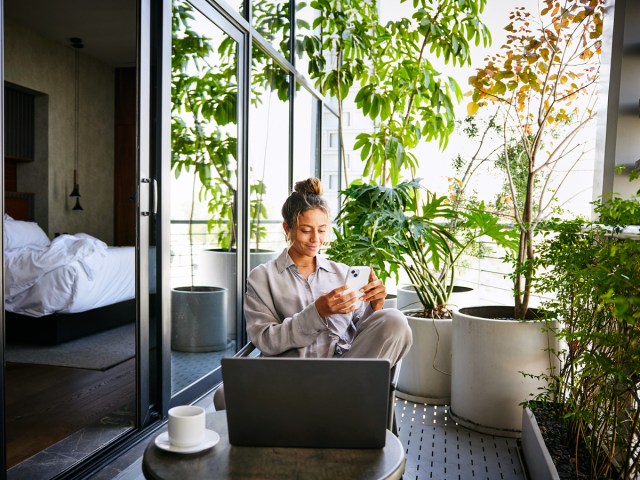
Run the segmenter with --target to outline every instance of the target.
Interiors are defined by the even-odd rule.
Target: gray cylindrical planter
[[[236,271],[237,251],[234,249],[230,250],[220,249],[206,249],[201,252],[198,259],[198,282],[202,285],[208,285],[224,287],[230,291],[227,297],[227,331],[230,338],[236,339],[236,286],[237,278]],[[249,255],[250,270],[278,256],[280,252],[275,252],[272,250],[258,250],[252,249]]]
[[[227,332],[227,289],[220,287],[197,286],[195,287],[180,287],[172,289],[172,323],[171,344],[173,350],[188,352],[207,352],[224,350],[228,347]]]
[[[384,308],[397,308],[397,295],[393,294],[387,294],[385,300],[384,304]]]
[[[417,294],[413,285],[402,285],[397,287],[397,309],[402,311],[409,310],[413,310],[421,308],[421,304]]]
[[[407,310],[416,310],[422,308],[421,303],[413,285],[402,285],[397,288],[397,308],[402,311]],[[457,309],[466,306],[471,305],[474,297],[473,292],[473,288],[469,287],[454,285],[452,293],[449,299],[448,306],[451,310]]]

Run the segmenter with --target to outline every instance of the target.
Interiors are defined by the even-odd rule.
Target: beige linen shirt
[[[244,306],[247,332],[250,340],[263,354],[269,356],[328,357],[339,356],[350,348],[351,344],[357,333],[357,322],[374,313],[369,302],[363,302],[355,311],[348,314],[335,314],[324,318],[319,315],[314,303],[317,298],[344,284],[348,267],[347,265],[331,261],[320,255],[316,255],[316,271],[310,275],[308,279],[299,273],[286,248],[279,257],[255,268],[250,272]]]

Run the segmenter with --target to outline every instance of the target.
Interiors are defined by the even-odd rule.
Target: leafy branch
[[[535,258],[534,234],[544,205],[551,205],[541,198],[549,192],[549,176],[554,172],[559,161],[575,147],[574,141],[580,141],[579,132],[593,120],[595,88],[599,73],[603,7],[599,0],[544,0],[537,19],[523,7],[516,7],[511,15],[511,22],[506,29],[509,33],[507,40],[498,53],[486,59],[486,64],[469,80],[473,89],[472,100],[468,105],[468,114],[474,115],[482,108],[499,107],[503,140],[502,157],[512,208],[510,213],[517,226],[520,238],[518,247],[510,258],[514,263],[513,281],[516,316],[523,319],[529,306],[534,271],[532,264]]]

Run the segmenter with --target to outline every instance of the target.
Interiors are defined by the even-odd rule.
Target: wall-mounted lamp
[[[79,190],[79,186],[77,177],[77,173],[79,166],[79,72],[79,49],[84,48],[84,46],[81,39],[75,37],[70,39],[71,45],[75,50],[75,109],[74,142],[74,168],[73,189],[69,197],[76,197],[76,202],[72,210],[83,210],[79,200],[80,195]]]
[[[79,185],[77,181],[77,170],[74,169],[74,179],[73,184],[74,186],[72,191],[70,195],[68,196],[77,198],[76,199],[76,203],[74,207],[73,206],[73,210],[83,210],[82,206],[80,205],[79,198],[81,196],[79,192]]]

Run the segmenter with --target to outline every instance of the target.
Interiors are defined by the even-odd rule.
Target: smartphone
[[[348,269],[344,284],[350,287],[342,293],[346,294],[351,292],[355,292],[357,298],[361,297],[364,293],[359,290],[369,283],[370,267],[368,266],[350,266]],[[357,306],[359,307],[361,303],[359,300]]]

